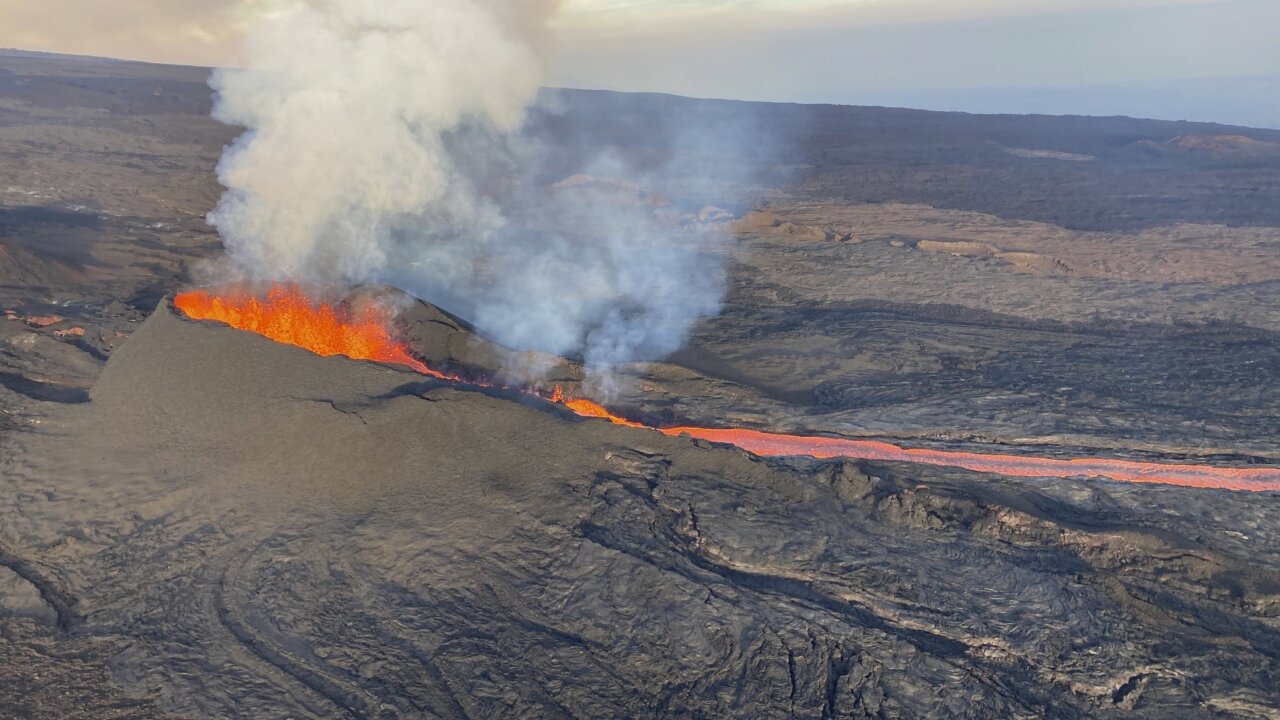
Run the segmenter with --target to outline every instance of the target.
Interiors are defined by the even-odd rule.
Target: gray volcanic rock
[[[1278,497],[1062,481],[1038,484],[908,465],[761,461],[740,451],[574,417],[538,399],[435,382],[403,369],[312,354],[214,323],[183,320],[165,303],[112,357],[86,404],[70,408],[38,433],[9,439],[5,477],[24,498],[22,514],[4,513],[5,558],[41,558],[16,568],[48,606],[47,643],[85,648],[79,657],[111,673],[99,703],[42,704],[32,716],[99,717],[108,703],[140,703],[135,716],[292,718],[311,717],[1264,717],[1279,710],[1280,538],[1272,522]],[[30,591],[14,592],[34,618]]]
[[[435,369],[479,380],[510,379],[517,385],[526,378],[504,378],[508,370],[536,366],[542,379],[553,382],[559,381],[571,385],[581,381],[584,375],[581,364],[543,353],[531,352],[519,353],[479,335],[470,323],[433,305],[415,300],[398,315],[397,322],[404,337],[427,364]],[[374,288],[376,294],[390,294],[403,300],[405,294],[390,287]]]

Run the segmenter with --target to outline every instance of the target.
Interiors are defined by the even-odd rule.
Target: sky
[[[553,24],[558,46],[550,68],[549,85],[663,92],[702,97],[782,101],[888,105],[980,112],[1030,112],[1131,115],[1280,127],[1280,0],[565,0]],[[0,0],[0,46],[203,65],[232,62],[239,28],[252,17],[255,0]]]

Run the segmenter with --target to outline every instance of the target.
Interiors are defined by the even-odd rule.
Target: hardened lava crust
[[[1272,518],[1276,496],[1073,480],[1031,481],[898,463],[761,460],[736,449],[573,416],[549,402],[435,380],[399,367],[312,353],[218,324],[186,320],[165,302],[112,357],[86,402],[17,445],[18,481],[32,488],[57,477],[56,489],[27,501],[29,519],[15,526],[14,556],[55,558],[56,576],[44,565],[23,570],[74,602],[39,601],[66,639],[111,649],[112,680],[134,695],[165,688],[165,710],[180,715],[392,715],[630,717],[653,714],[753,717],[938,716],[956,710],[1005,717],[1188,716],[1207,699],[1222,706],[1266,708],[1274,691],[1280,544]],[[84,528],[76,545],[95,552],[67,551],[66,526]]]

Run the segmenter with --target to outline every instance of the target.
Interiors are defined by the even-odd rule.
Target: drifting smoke
[[[598,370],[620,363],[657,359],[677,349],[696,319],[717,311],[724,284],[721,264],[710,257],[706,233],[679,231],[659,202],[617,179],[632,176],[625,163],[605,157],[590,158],[574,171],[592,174],[551,187],[541,170],[548,151],[522,130],[529,109],[538,97],[547,46],[546,24],[556,7],[550,0],[301,0],[277,3],[248,34],[245,69],[218,71],[211,82],[217,92],[216,118],[249,128],[219,163],[219,178],[228,190],[211,219],[221,233],[237,272],[251,279],[330,285],[386,281],[474,320],[482,333],[512,348],[580,356]]]

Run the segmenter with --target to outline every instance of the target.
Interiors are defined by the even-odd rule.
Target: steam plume
[[[332,284],[387,281],[475,320],[481,332],[514,348],[580,355],[595,367],[657,358],[676,349],[697,318],[717,310],[723,284],[721,267],[706,254],[704,237],[675,233],[638,191],[618,182],[567,183],[552,191],[539,177],[540,146],[520,132],[527,112],[538,96],[546,51],[546,23],[556,8],[553,0],[282,0],[248,33],[245,68],[214,73],[217,118],[249,129],[224,155],[218,174],[227,191],[212,218],[240,272],[254,278]],[[630,175],[626,164],[601,156],[582,169],[610,179]]]

